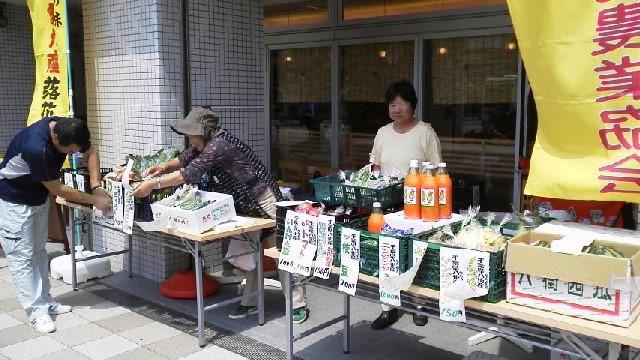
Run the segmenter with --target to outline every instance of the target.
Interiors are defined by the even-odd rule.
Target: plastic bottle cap
[[[419,160],[410,160],[410,167],[418,167],[419,165]]]
[[[374,202],[373,205],[374,208],[381,208],[381,203],[379,202]]]
[[[446,162],[440,162],[439,164],[438,162],[438,167],[446,167]]]

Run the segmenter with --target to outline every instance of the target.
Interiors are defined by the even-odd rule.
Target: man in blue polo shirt
[[[48,260],[45,245],[48,235],[49,194],[63,197],[73,202],[92,204],[103,211],[111,207],[111,200],[99,188],[101,183],[98,152],[91,146],[89,130],[82,119],[51,117],[42,119],[20,131],[12,140],[0,165],[0,237],[0,244],[4,250],[14,286],[19,300],[29,317],[31,325],[39,332],[46,333],[55,331],[55,326],[49,314],[59,314],[71,311],[71,307],[60,304],[54,301],[50,294],[50,285],[48,275]],[[91,188],[95,190],[93,194],[87,194],[63,185],[60,181],[60,170],[67,155],[76,152],[84,152],[90,173]]]

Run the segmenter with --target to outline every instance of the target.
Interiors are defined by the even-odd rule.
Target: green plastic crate
[[[338,173],[318,178],[310,181],[314,188],[316,200],[331,205],[345,205],[355,207],[360,207],[371,208],[374,202],[380,202],[383,209],[386,208],[399,205],[403,203],[403,183],[401,182],[377,189],[345,184],[340,182],[340,177]]]
[[[342,229],[345,227],[360,231],[360,273],[377,277],[379,272],[379,259],[378,246],[379,234],[366,231],[368,218],[364,218],[341,224],[337,224],[334,228],[334,266],[340,266],[340,244]],[[399,239],[399,252],[398,256],[399,264],[399,272],[404,272],[410,267],[411,255],[411,243],[412,241],[410,237],[406,237],[390,236]]]
[[[411,248],[413,254],[413,241],[427,241],[429,245],[418,270],[413,282],[416,285],[436,290],[440,290],[440,247],[459,248],[439,243],[429,242],[429,240],[438,230],[434,230],[416,235],[412,239],[412,244]],[[488,294],[477,299],[494,303],[506,299],[506,273],[504,267],[504,250],[490,253],[489,262],[489,289]],[[454,234],[460,230],[461,224],[456,222],[452,228]]]

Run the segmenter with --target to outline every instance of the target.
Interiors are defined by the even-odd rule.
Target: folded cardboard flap
[[[575,255],[553,252],[549,248],[529,245],[539,240],[550,241],[561,239],[562,235],[547,234],[538,232],[525,232],[513,238],[507,245],[506,271],[514,273],[527,274],[547,278],[617,289],[623,286],[623,282],[612,283],[611,278],[626,278],[632,281],[632,277],[640,271],[640,246],[596,239],[592,245],[606,245],[611,246],[625,254],[626,258],[618,258],[600,255],[589,254]]]

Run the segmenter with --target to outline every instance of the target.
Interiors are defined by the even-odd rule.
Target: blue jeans
[[[49,307],[54,303],[50,293],[50,284],[48,274],[48,258],[45,247],[48,236],[48,225],[49,199],[45,204],[37,206],[30,206],[11,203],[0,199],[0,243],[5,253],[12,280],[19,301],[31,320],[48,313]]]

